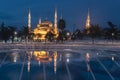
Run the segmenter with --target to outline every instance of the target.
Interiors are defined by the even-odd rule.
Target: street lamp
[[[15,36],[14,39],[16,42],[17,40],[17,32],[15,30],[14,35]]]
[[[115,34],[112,32],[112,45],[113,43],[113,39]]]
[[[68,36],[70,36],[70,33],[68,32],[65,34]]]
[[[71,34],[68,30],[66,33],[66,39],[69,40],[70,40],[71,36]]]
[[[17,32],[15,30],[14,34],[17,35]]]

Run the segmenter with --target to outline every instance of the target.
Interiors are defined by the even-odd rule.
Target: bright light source
[[[112,55],[112,61],[114,61],[114,57]]]
[[[14,34],[17,35],[17,32],[15,30]]]
[[[86,58],[88,62],[90,58],[90,54],[88,53],[86,53]]]
[[[69,59],[68,57],[66,61],[67,61],[67,62],[68,64],[70,60]]]
[[[99,53],[96,54],[99,55]]]

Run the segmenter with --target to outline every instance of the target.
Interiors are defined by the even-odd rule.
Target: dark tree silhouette
[[[69,39],[71,36],[71,32],[69,30],[65,30],[63,31],[59,31],[58,41],[61,41],[62,42]]]
[[[62,31],[65,29],[66,25],[65,20],[61,19],[58,21],[58,28]]]
[[[114,25],[111,21],[109,21],[107,22],[109,26],[113,29],[118,25]]]
[[[27,41],[29,33],[28,28],[28,27],[23,26],[18,32],[18,36],[22,38],[22,39]]]
[[[55,36],[52,32],[48,32],[45,37],[47,37],[45,38],[49,41],[53,41],[54,40],[54,36]]]
[[[90,29],[90,33],[88,35],[92,38],[92,42],[94,45],[94,39],[98,37],[101,37],[102,33],[102,28],[98,25],[91,25]]]
[[[69,30],[64,30],[63,33],[63,40],[68,40],[70,38],[71,34]]]
[[[11,36],[12,44],[14,41],[15,34],[16,28],[17,27],[10,26],[8,26],[9,32],[8,31],[10,38]]]
[[[66,23],[64,19],[63,21],[62,17],[58,22],[59,33],[58,40],[63,41],[64,39],[64,31],[66,27]]]
[[[115,25],[110,21],[108,22],[107,22],[109,26],[109,28],[106,28],[106,29],[105,33],[107,37],[113,39],[113,38],[116,39],[117,37],[118,32],[117,25]]]
[[[6,43],[7,41],[8,40],[10,36],[9,35],[9,29],[6,27],[5,26],[4,21],[1,25],[0,31],[1,33],[1,39],[5,41]]]
[[[63,31],[59,31],[59,35],[57,39],[59,43],[59,41],[62,41],[63,43],[63,37],[64,39],[63,35]]]
[[[81,29],[77,29],[73,32],[72,36],[72,40],[78,39],[82,39],[83,35],[81,31],[79,30]]]

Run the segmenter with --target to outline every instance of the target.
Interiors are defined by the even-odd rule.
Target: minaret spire
[[[31,30],[30,31],[31,27],[31,13],[29,8],[28,17],[28,29],[29,33]]]
[[[41,23],[41,18],[40,16],[39,23],[40,25]]]
[[[54,27],[57,27],[57,7],[55,10],[54,21]]]
[[[88,13],[86,23],[86,29],[90,29],[90,12],[88,8]]]
[[[57,23],[57,8],[55,9],[54,22],[54,33],[56,36],[56,38],[58,34]]]

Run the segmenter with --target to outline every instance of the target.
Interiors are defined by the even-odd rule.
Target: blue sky
[[[80,28],[80,29],[84,27],[87,14],[88,8],[90,9],[91,19],[91,24],[99,24],[103,27],[107,27],[107,21],[111,21],[115,24],[119,26],[120,22],[120,0],[0,0],[0,23],[4,21],[6,25],[11,25],[19,27],[26,26],[27,24],[27,20],[28,8],[32,9],[31,10],[32,22],[32,26],[33,28],[36,27],[37,24],[40,17],[42,17],[42,20],[45,20],[46,18],[47,17],[49,21],[53,22],[54,17],[54,8],[57,7],[58,11],[58,18],[59,18],[62,12],[63,17],[65,20],[67,25],[67,29],[72,29],[74,24],[75,24],[76,27],[74,28]]]

